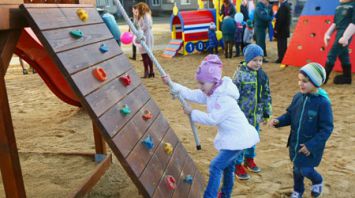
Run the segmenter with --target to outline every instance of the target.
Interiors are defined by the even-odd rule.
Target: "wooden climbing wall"
[[[146,197],[160,197],[164,198],[173,197],[181,198],[190,197],[201,198],[203,190],[203,178],[172,129],[149,94],[111,34],[94,7],[90,5],[25,4],[20,6],[24,11],[30,25],[57,65],[79,98],[83,106],[88,112],[91,118],[95,122],[105,140],[141,193]],[[86,22],[81,21],[76,13],[78,8],[83,8],[90,16]],[[101,81],[94,77],[93,71],[100,67],[106,74],[106,80]],[[174,176],[176,187],[173,191],[166,183],[166,176]],[[141,142],[150,136],[154,144],[153,149],[149,149]],[[170,143],[174,149],[171,155],[167,154],[164,149],[164,143]],[[131,82],[128,86],[124,84],[121,77],[127,77],[129,75]],[[79,30],[83,33],[81,37],[75,37],[69,33]],[[192,183],[184,182],[184,178],[189,175],[193,177]],[[142,119],[148,110],[153,117],[149,119]],[[105,52],[99,51],[102,45],[109,51]]]

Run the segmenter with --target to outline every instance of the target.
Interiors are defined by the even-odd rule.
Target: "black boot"
[[[334,65],[335,64],[326,63],[325,67],[326,73],[326,78],[324,84],[326,84],[329,78],[331,72],[332,72]]]
[[[342,64],[343,74],[341,75],[339,75],[334,78],[334,84],[350,84],[352,83],[351,68],[351,64],[344,64],[343,66]]]

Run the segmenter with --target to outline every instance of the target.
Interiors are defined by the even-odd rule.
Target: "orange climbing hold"
[[[166,183],[169,189],[169,190],[173,190],[176,189],[176,181],[174,177],[170,175],[167,175],[165,178]]]
[[[131,83],[131,79],[129,75],[127,74],[125,75],[123,75],[123,76],[119,78],[121,82],[124,86],[129,86]]]
[[[143,113],[145,114],[142,116],[144,120],[148,120],[152,118],[153,116],[151,112],[147,110]]]
[[[102,67],[98,67],[94,69],[93,72],[94,77],[98,80],[102,82],[106,80],[107,78],[107,77],[106,73]]]

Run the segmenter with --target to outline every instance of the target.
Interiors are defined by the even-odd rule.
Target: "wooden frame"
[[[0,0],[0,16],[2,16],[2,20],[0,22],[0,157],[1,161],[0,166],[2,179],[6,197],[21,198],[26,197],[25,189],[22,174],[14,130],[12,120],[5,82],[5,75],[12,56],[21,33],[21,29],[27,25],[26,20],[19,9],[19,5],[25,1],[17,0]],[[111,154],[107,155],[107,151],[106,146],[96,126],[93,123],[93,132],[95,144],[95,154],[81,153],[65,153],[63,154],[76,155],[80,155],[91,156],[94,160],[97,155],[105,156],[93,172],[85,181],[83,184],[71,193],[70,197],[83,197],[92,188],[111,165],[112,158]],[[75,0],[79,3],[94,3],[94,0]]]

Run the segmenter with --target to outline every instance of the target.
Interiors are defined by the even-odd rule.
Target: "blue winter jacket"
[[[291,104],[287,109],[286,113],[278,118],[279,124],[275,127],[281,127],[291,125],[291,131],[289,136],[287,145],[289,148],[289,155],[295,166],[300,167],[315,167],[320,164],[325,146],[325,144],[333,130],[333,115],[330,102],[328,98],[319,94],[305,94],[299,93],[295,95]],[[311,153],[308,157],[303,154],[298,152],[300,149],[300,144],[305,144],[307,148]]]

